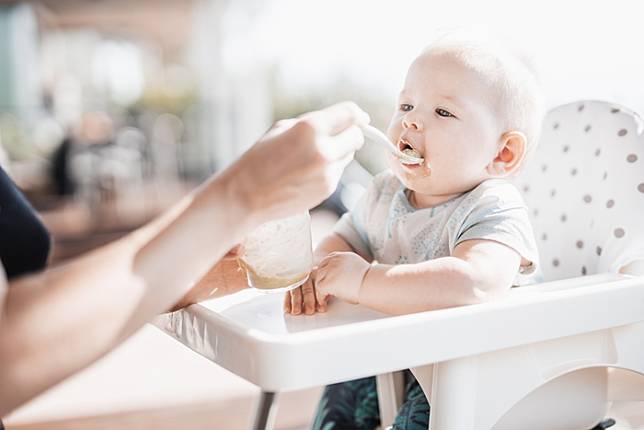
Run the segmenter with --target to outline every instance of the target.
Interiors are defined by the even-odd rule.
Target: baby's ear
[[[503,134],[500,140],[499,149],[496,156],[487,167],[487,171],[490,175],[500,177],[508,176],[516,171],[522,163],[526,155],[527,149],[527,141],[526,137],[522,132],[516,131],[510,131]]]

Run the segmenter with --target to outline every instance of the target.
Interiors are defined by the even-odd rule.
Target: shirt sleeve
[[[385,172],[375,177],[365,192],[352,210],[344,214],[334,227],[334,233],[339,235],[358,253],[373,259],[372,247],[369,238],[367,226],[378,202],[379,197],[383,188],[387,186],[391,180],[390,175]]]
[[[516,188],[509,183],[483,189],[474,197],[472,208],[464,219],[453,240],[453,247],[466,240],[492,240],[503,244],[515,250],[524,260],[520,268],[519,276],[535,275],[538,269],[538,251],[528,213],[528,209]],[[518,283],[525,283],[520,277]]]

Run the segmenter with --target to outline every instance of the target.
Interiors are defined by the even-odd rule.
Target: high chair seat
[[[601,102],[580,102],[553,109],[546,118],[542,141],[533,161],[517,182],[530,206],[542,260],[544,283],[513,289],[506,297],[489,303],[401,316],[387,316],[361,307],[335,302],[326,314],[305,317],[283,315],[281,295],[266,295],[250,290],[158,317],[156,325],[201,355],[261,387],[263,393],[251,428],[271,429],[277,393],[379,374],[381,382],[392,382],[382,375],[410,367],[431,403],[430,429],[435,430],[587,430],[603,421],[610,401],[629,393],[629,400],[644,400],[644,393],[614,389],[609,368],[613,367],[644,375],[644,278],[636,273],[644,239],[644,228],[639,219],[644,212],[644,145],[639,118],[629,110]],[[397,403],[395,394],[381,387],[380,403],[384,426],[391,421]],[[616,273],[625,264],[632,274]]]

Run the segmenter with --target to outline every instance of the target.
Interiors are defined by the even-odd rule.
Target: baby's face
[[[419,197],[426,194],[433,201],[446,199],[471,189],[490,176],[485,169],[496,156],[502,132],[494,111],[496,97],[493,90],[487,86],[479,75],[449,56],[434,54],[423,54],[412,63],[408,72],[404,87],[399,96],[396,110],[387,129],[387,136],[401,150],[410,146],[424,156],[425,164],[417,166],[405,165],[392,158],[390,162],[391,168],[400,180]]]

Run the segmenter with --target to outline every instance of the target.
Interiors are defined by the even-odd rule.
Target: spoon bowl
[[[424,163],[424,158],[415,156],[401,152],[393,145],[384,133],[369,124],[361,127],[365,138],[365,142],[372,142],[384,149],[385,149],[392,155],[399,159],[403,164],[414,165],[420,165]]]

